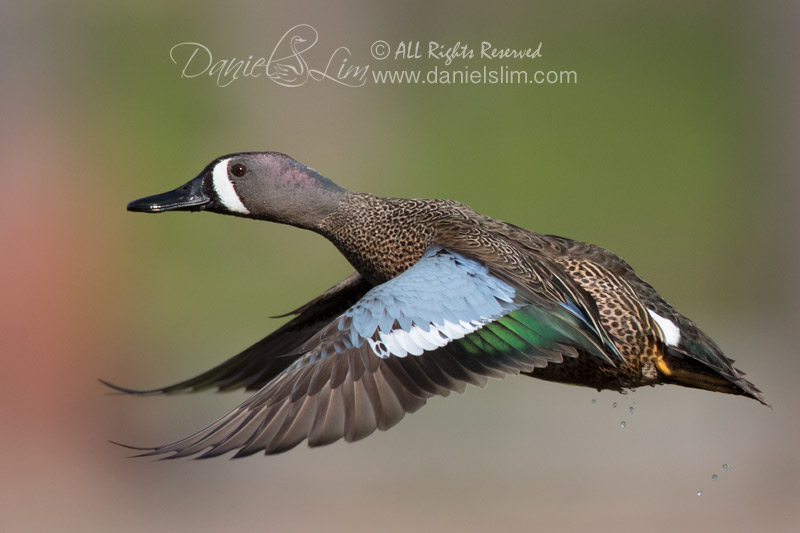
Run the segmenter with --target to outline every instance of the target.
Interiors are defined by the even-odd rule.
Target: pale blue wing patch
[[[334,341],[332,348],[338,353],[353,347],[359,347],[366,340],[374,354],[382,358],[393,356],[421,355],[425,352],[441,347],[474,331],[520,307],[514,302],[515,288],[492,276],[485,265],[454,252],[436,246],[427,251],[419,261],[402,274],[367,292],[361,300],[345,312],[338,324],[338,329],[347,334]]]

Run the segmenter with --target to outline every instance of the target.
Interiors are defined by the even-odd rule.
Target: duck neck
[[[433,228],[429,207],[426,200],[393,199],[376,197],[368,194],[347,191],[335,209],[315,226],[314,230],[329,239],[365,279],[376,284],[384,282],[402,273],[419,259],[432,241]]]

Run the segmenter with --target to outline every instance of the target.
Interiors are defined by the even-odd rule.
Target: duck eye
[[[247,170],[245,166],[241,164],[234,164],[231,168],[231,172],[234,176],[238,177],[242,177],[246,172],[246,170]]]

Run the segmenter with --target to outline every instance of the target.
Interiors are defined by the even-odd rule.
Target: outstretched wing
[[[171,454],[168,458],[201,454],[210,458],[237,449],[236,458],[264,450],[268,454],[286,451],[307,438],[310,446],[324,445],[344,437],[348,442],[364,438],[377,429],[385,430],[399,422],[407,412],[415,412],[432,396],[464,391],[467,383],[482,386],[489,377],[500,377],[563,361],[563,357],[577,357],[579,350],[611,363],[600,338],[574,306],[544,300],[493,276],[485,265],[453,251],[437,247],[429,249],[418,262],[401,275],[368,291],[362,298],[297,349],[298,358],[278,376],[232,412],[195,434],[174,444],[147,449],[143,455]]]
[[[297,316],[263,339],[240,353],[215,367],[197,376],[169,386],[146,390],[139,390],[122,387],[100,380],[106,385],[118,391],[137,395],[167,393],[192,392],[215,387],[222,391],[233,390],[243,387],[247,390],[257,390],[261,388],[287,368],[298,356],[286,357],[291,353],[339,315],[356,302],[368,291],[371,285],[355,272],[307,304],[287,314]]]

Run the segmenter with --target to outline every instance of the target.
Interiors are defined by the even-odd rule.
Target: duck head
[[[154,213],[169,211],[207,211],[243,217],[273,221],[311,229],[338,206],[346,191],[314,170],[281,153],[273,152],[246,152],[226,155],[218,158],[209,164],[198,176],[176,189],[130,202],[127,207],[128,211]]]

